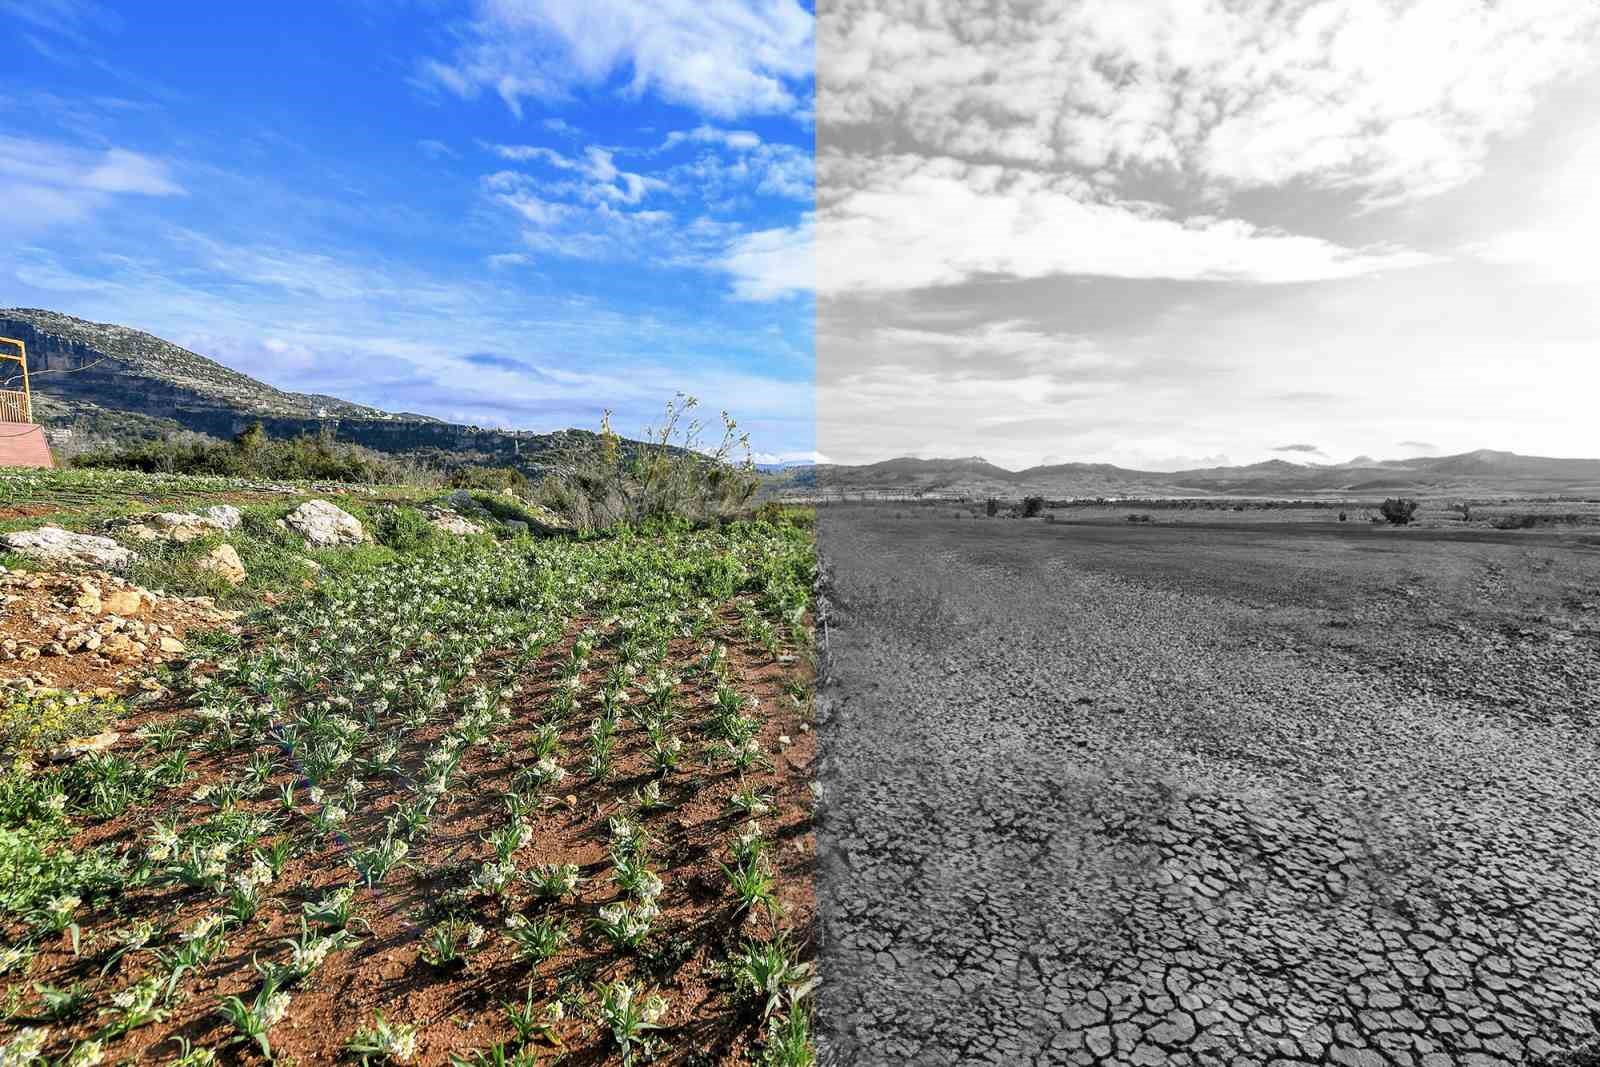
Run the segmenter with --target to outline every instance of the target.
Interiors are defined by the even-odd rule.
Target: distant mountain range
[[[1480,450],[1456,455],[1379,461],[1363,456],[1347,463],[1323,465],[1276,460],[1241,466],[1212,467],[1172,472],[1143,471],[1096,463],[1063,463],[1010,471],[978,457],[946,459],[897,458],[866,465],[819,465],[814,472],[816,491],[826,493],[940,494],[972,497],[1041,495],[1053,499],[1093,497],[1377,497],[1400,494],[1427,495],[1600,496],[1600,459],[1572,459],[1526,456],[1504,451]]]
[[[420,414],[390,412],[328,396],[283,391],[146,332],[118,325],[94,323],[46,309],[0,309],[0,336],[21,339],[27,345],[39,419],[56,446],[104,445],[187,430],[227,439],[257,420],[275,437],[331,430],[338,438],[391,454],[411,455],[442,465],[469,463],[513,465],[535,474],[547,451],[594,438],[590,431],[569,429],[547,433],[499,430],[453,424]],[[1312,496],[1378,497],[1396,494],[1600,496],[1600,460],[1522,456],[1510,452],[1482,450],[1459,455],[1379,461],[1363,456],[1344,464],[1324,465],[1275,460],[1250,465],[1169,472],[1138,471],[1107,464],[1067,463],[1010,471],[978,457],[947,459],[898,458],[861,466],[779,463],[762,467],[768,490],[798,494],[827,493],[943,494],[976,497],[1067,497]]]
[[[391,454],[410,455],[442,465],[468,463],[517,466],[534,473],[546,451],[595,437],[589,430],[565,430],[548,433],[497,430],[454,424],[420,414],[390,412],[332,397],[283,391],[146,332],[119,325],[95,323],[46,309],[0,308],[0,336],[22,340],[27,347],[37,417],[58,450],[101,447],[188,430],[227,440],[257,420],[274,438],[330,430],[340,439]]]

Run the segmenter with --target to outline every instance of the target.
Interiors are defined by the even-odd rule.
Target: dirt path
[[[1600,1013],[1600,553],[1548,539],[1479,544],[1368,536],[1272,538],[1270,531],[1105,530],[1014,522],[896,520],[891,513],[851,509],[822,512],[818,537],[831,581],[818,894],[823,910],[823,1062],[842,1064],[1521,1064],[1593,1037]]]

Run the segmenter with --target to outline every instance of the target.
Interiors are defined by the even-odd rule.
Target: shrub
[[[96,734],[122,715],[126,708],[118,701],[62,690],[38,690],[30,694],[0,690],[0,756],[9,761],[16,754],[28,756],[45,751],[71,737]]]
[[[812,528],[815,524],[816,513],[814,507],[789,504],[770,500],[758,506],[751,515],[752,520],[766,522],[772,525],[791,525],[803,528]]]
[[[1045,498],[1041,496],[1026,496],[1023,501],[1022,514],[1024,518],[1036,517],[1043,513],[1045,503]]]
[[[391,507],[380,511],[373,523],[373,533],[380,544],[400,552],[409,552],[417,550],[431,540],[436,531],[421,512],[412,507]]]
[[[354,444],[338,442],[331,433],[303,434],[291,439],[271,439],[258,422],[253,424],[228,443],[207,439],[172,438],[148,441],[131,447],[86,453],[72,458],[74,467],[134,470],[150,473],[172,473],[265,478],[277,480],[315,480],[378,484],[438,484],[438,474],[412,460],[386,455]]]
[[[760,482],[749,454],[748,435],[737,433],[737,425],[724,411],[722,439],[714,449],[702,448],[703,423],[684,417],[698,405],[695,398],[681,395],[667,405],[661,427],[645,429],[645,441],[626,441],[611,429],[609,410],[603,417],[599,440],[561,453],[551,464],[552,472],[540,486],[541,501],[568,518],[578,529],[593,530],[658,521],[685,521],[696,523],[733,516],[748,505]],[[735,464],[734,451],[743,450],[745,458]]]
[[[988,517],[994,517],[998,514],[999,508],[999,501],[994,498],[990,498],[986,501],[985,512]]]
[[[1513,513],[1496,517],[1491,522],[1493,528],[1501,530],[1530,529],[1538,525],[1540,516],[1530,513]]]
[[[1406,525],[1413,521],[1419,503],[1415,499],[1405,498],[1388,498],[1380,506],[1379,510],[1384,520],[1393,525]]]
[[[453,488],[497,492],[510,491],[524,493],[530,490],[530,482],[523,472],[514,468],[498,466],[467,466],[451,469],[445,480],[446,486]]]

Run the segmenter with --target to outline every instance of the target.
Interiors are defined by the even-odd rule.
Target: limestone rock
[[[101,598],[102,609],[104,613],[128,617],[138,616],[150,612],[155,606],[155,600],[149,593],[137,588],[112,590],[103,594]]]
[[[49,753],[52,761],[64,761],[74,759],[87,754],[104,752],[114,746],[120,739],[120,733],[113,731],[106,731],[96,735],[67,739]]]
[[[314,547],[331,547],[362,543],[367,536],[360,522],[353,516],[325,500],[310,500],[298,506],[284,518],[285,524],[305,538],[308,544]]]
[[[191,513],[169,512],[154,514],[148,518],[146,525],[155,529],[161,538],[181,543],[185,543],[210,535],[222,528],[207,517]]]
[[[440,508],[430,508],[426,510],[427,520],[434,528],[447,533],[464,536],[476,535],[483,532],[483,527],[455,512]]]
[[[0,543],[18,554],[57,565],[65,564],[111,570],[125,570],[134,560],[133,553],[108,537],[69,532],[57,526],[46,526],[33,530],[14,532],[0,536]]]
[[[136,644],[126,633],[113,633],[105,636],[102,642],[101,649],[106,655],[118,658],[130,658],[136,654],[135,649]]]
[[[221,529],[228,531],[236,529],[242,524],[242,514],[239,508],[231,505],[222,504],[210,506],[200,510],[198,514],[209,519]]]
[[[195,561],[198,568],[217,574],[232,584],[237,585],[245,581],[248,575],[236,550],[231,544],[224,543],[217,546],[210,552]]]

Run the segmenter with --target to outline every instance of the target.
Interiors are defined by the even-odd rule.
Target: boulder
[[[484,508],[467,489],[458,489],[450,493],[447,499],[450,507],[461,514],[475,514],[484,512]]]
[[[166,512],[147,515],[125,527],[126,534],[145,541],[164,540],[186,543],[219,532],[224,532],[238,528],[242,522],[242,514],[239,509],[230,505],[215,505],[196,512]]]
[[[56,526],[45,526],[38,529],[5,534],[0,540],[8,549],[24,556],[56,565],[71,565],[108,570],[125,570],[134,560],[134,553],[107,537],[70,532]]]
[[[154,514],[148,517],[145,525],[154,529],[159,537],[180,543],[185,543],[207,536],[220,530],[220,526],[208,517],[192,513],[170,512]]]
[[[198,514],[209,519],[221,529],[228,531],[236,529],[242,524],[242,514],[239,508],[224,504],[210,506],[201,510]]]
[[[150,612],[155,607],[155,600],[149,593],[137,588],[107,591],[102,594],[101,605],[104,613],[127,617],[138,616]]]
[[[426,511],[428,521],[434,528],[444,532],[464,536],[479,534],[483,532],[482,527],[459,514],[442,508],[431,508]]]
[[[69,738],[50,751],[50,759],[54,761],[65,761],[72,760],[84,755],[102,753],[110,749],[120,740],[121,734],[115,731],[106,731],[92,736]]]
[[[237,585],[245,581],[248,575],[236,550],[231,544],[224,543],[217,546],[208,553],[196,560],[196,566],[201,569],[221,576],[231,584]]]
[[[102,611],[101,588],[99,584],[89,579],[83,579],[76,588],[72,603],[73,607],[89,615],[98,615]]]
[[[300,505],[284,517],[284,522],[288,527],[303,536],[311,547],[330,547],[362,543],[367,536],[360,522],[353,516],[325,500],[310,500]]]

